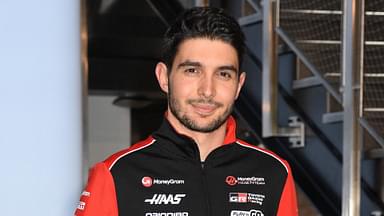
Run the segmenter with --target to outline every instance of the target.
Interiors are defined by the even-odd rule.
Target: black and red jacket
[[[91,171],[87,185],[75,214],[77,216],[221,216],[298,216],[295,188],[290,168],[288,163],[269,151],[259,148],[237,139],[235,135],[235,121],[231,116],[227,122],[227,133],[223,145],[211,152],[203,163],[201,162],[197,145],[191,138],[178,134],[165,119],[160,129],[147,139],[113,155],[103,162],[96,164]]]

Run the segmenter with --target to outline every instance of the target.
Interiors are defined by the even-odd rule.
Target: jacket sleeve
[[[293,179],[289,166],[287,164],[288,170],[288,174],[279,204],[279,207],[277,212],[277,216],[298,216],[297,200],[296,195],[295,185]]]
[[[117,202],[116,197],[115,188],[113,178],[110,172],[104,163],[98,163],[91,169],[87,185],[80,198],[78,206],[75,212],[75,216],[118,216]]]

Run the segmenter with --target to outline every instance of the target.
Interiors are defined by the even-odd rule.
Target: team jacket
[[[201,162],[197,145],[191,138],[178,134],[171,126],[166,119],[160,129],[147,139],[111,156],[106,160],[95,165],[92,169],[85,190],[82,194],[78,207],[75,213],[76,216],[233,216],[298,216],[295,189],[290,167],[288,163],[269,151],[259,148],[237,139],[235,135],[235,121],[231,116],[227,122],[227,133],[223,145],[211,152],[203,163]]]

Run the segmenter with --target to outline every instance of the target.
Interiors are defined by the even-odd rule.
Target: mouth
[[[218,108],[222,105],[221,104],[216,102],[211,102],[195,101],[191,101],[190,104],[193,108],[194,112],[201,116],[205,117],[213,114],[216,110]]]
[[[207,104],[192,104],[193,109],[194,107],[195,112],[201,115],[206,116],[207,116],[213,113],[217,107],[215,105]]]

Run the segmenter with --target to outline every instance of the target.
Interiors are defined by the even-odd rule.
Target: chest
[[[203,167],[198,163],[193,163],[188,161],[170,162],[159,160],[158,162],[147,166],[131,164],[133,166],[126,167],[127,171],[125,174],[114,176],[115,185],[119,211],[119,215],[124,216],[231,216],[260,216],[275,215],[284,182],[280,176],[263,165],[251,164],[247,165],[232,161],[229,165],[224,164],[217,166],[211,166],[207,164]]]

